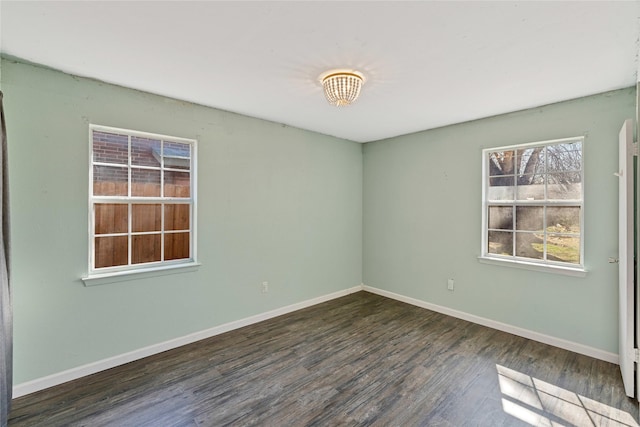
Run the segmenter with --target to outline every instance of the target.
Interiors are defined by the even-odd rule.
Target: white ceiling
[[[637,76],[640,1],[500,2],[473,1],[469,2],[314,2],[118,1],[107,2],[71,1],[20,2],[0,0],[1,53],[71,73],[356,141],[366,142],[635,85]],[[330,68],[354,68],[364,73],[367,79],[359,101],[347,108],[332,107],[325,101],[317,77]]]

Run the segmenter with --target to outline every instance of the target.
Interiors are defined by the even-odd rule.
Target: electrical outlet
[[[447,282],[447,288],[449,291],[453,291],[454,289],[454,279],[448,279]]]
[[[262,282],[262,293],[268,293],[269,289],[269,284],[266,280],[265,282]]]

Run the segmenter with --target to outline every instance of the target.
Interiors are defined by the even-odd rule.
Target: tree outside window
[[[583,138],[570,139],[483,150],[484,172],[484,207],[483,256],[528,261],[537,263],[583,265],[582,241],[583,237]]]

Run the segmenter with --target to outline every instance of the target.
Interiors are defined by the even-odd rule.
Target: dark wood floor
[[[176,349],[14,400],[9,426],[221,426],[225,425],[294,426],[517,426],[521,425],[638,426],[638,406],[624,395],[618,366],[364,292],[361,292]]]

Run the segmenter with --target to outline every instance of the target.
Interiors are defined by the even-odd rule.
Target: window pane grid
[[[161,171],[160,178],[160,196],[164,198],[164,181],[165,175],[163,170],[164,168],[164,156],[160,156],[160,167]],[[164,148],[164,142],[162,139],[160,142],[161,152],[163,152]]]
[[[127,168],[128,166],[129,165],[123,164],[114,163],[106,162],[95,162],[95,160],[92,164],[95,166],[105,166],[114,167]]]
[[[95,196],[91,199],[97,203],[110,203],[119,202],[126,203],[131,202],[137,204],[152,204],[164,202],[171,202],[171,204],[181,204],[190,205],[193,199],[194,198],[182,198],[166,197],[162,198],[158,197],[138,197],[116,196]]]
[[[147,232],[131,232],[131,235],[135,236],[148,235],[159,235],[163,233],[160,231],[149,231]]]
[[[127,267],[156,264],[188,262],[193,261],[192,233],[193,207],[195,201],[193,191],[194,141],[178,138],[174,141],[162,138],[128,135],[123,132],[111,134],[94,129],[102,127],[92,125],[91,137],[92,159],[90,173],[93,184],[90,196],[91,221],[90,228],[90,270],[114,269],[119,270]],[[126,229],[112,229],[118,225],[113,218],[106,218],[106,225],[102,224],[109,209],[114,210],[118,206],[126,206]],[[123,194],[112,181],[118,178],[117,170],[127,174],[121,177]],[[173,218],[169,225],[167,215],[179,215],[180,219]],[[165,147],[167,156],[171,157],[171,163],[167,166],[165,160]],[[172,253],[166,254],[166,244],[172,245]],[[118,141],[117,147],[109,147],[110,141]],[[156,179],[151,175],[155,170],[158,174]],[[126,163],[123,158],[126,151],[127,156]],[[190,208],[177,208],[186,205]],[[113,168],[100,170],[95,168]],[[117,159],[120,163],[110,161]]]
[[[98,237],[111,237],[124,236],[128,236],[129,234],[128,232],[124,232],[122,233],[96,233],[95,236]]]
[[[160,170],[163,168],[151,166],[146,166],[132,165],[130,166],[132,169],[149,170]]]
[[[160,209],[161,221],[161,234],[160,238],[161,240],[160,247],[161,255],[160,253],[161,260],[165,260],[165,235],[164,237],[165,229],[165,214],[166,206],[163,202]],[[161,188],[165,187],[161,184]]]
[[[583,265],[582,254],[583,191],[582,184],[582,137],[545,143],[529,144],[519,147],[484,150],[485,173],[484,180],[484,211],[483,254],[500,258],[561,265]]]
[[[546,206],[542,206],[544,213],[542,216],[543,226],[543,230],[523,230],[517,229],[517,225],[514,221],[509,227],[501,228],[487,228],[490,234],[489,241],[488,252],[496,255],[505,256],[512,256],[516,258],[527,259],[540,259],[546,261],[558,261],[553,259],[560,255],[572,260],[572,262],[579,262],[579,245],[574,240],[572,245],[567,246],[566,242],[572,243],[571,239],[579,241],[581,237],[580,233],[549,231],[550,228],[553,229],[553,225],[547,226],[547,219]],[[518,251],[521,246],[518,240],[529,239],[531,247],[535,253],[526,254]],[[502,242],[508,235],[511,241],[507,251],[496,249],[499,245],[505,246]],[[550,246],[553,250],[554,254],[549,255],[548,250]],[[554,239],[560,242],[553,242]],[[517,222],[517,212],[515,216]]]
[[[132,195],[132,180],[131,157],[131,135],[128,135],[128,148],[127,146],[128,154],[127,164],[128,166],[128,191],[127,196],[130,198]],[[129,236],[129,265],[131,265],[131,239]],[[131,206],[129,206],[129,211],[130,209],[129,216],[131,222],[131,207]],[[131,230],[131,223],[129,225],[129,230]]]
[[[157,236],[160,238],[158,244],[161,258],[152,262],[161,262],[166,260],[165,253],[165,235],[171,235],[175,236],[184,235],[186,240],[192,231],[191,227],[167,230],[165,229],[166,213],[165,215],[167,205],[171,205],[174,203],[166,203],[163,201],[157,201],[160,209],[159,210],[161,217],[161,226],[159,230],[155,231],[134,231],[134,225],[133,221],[134,215],[134,207],[135,203],[124,203],[120,204],[127,207],[127,232],[109,233],[104,233],[94,232],[95,239],[104,238],[108,238],[123,237],[127,239],[127,263],[119,265],[131,265],[146,264],[149,262],[144,262],[136,261],[136,257],[134,252],[136,236]],[[97,263],[94,268],[100,268],[101,263]],[[180,205],[185,206],[190,204],[182,202]],[[191,212],[189,209],[189,224],[190,222]],[[175,260],[175,258],[170,259]]]

